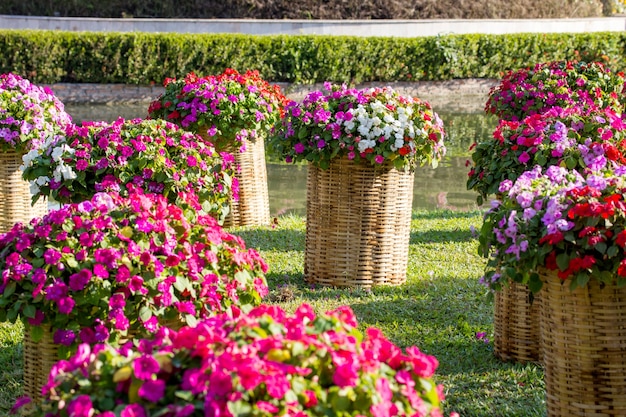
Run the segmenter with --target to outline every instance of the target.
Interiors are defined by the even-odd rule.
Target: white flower
[[[370,148],[374,148],[375,144],[376,146],[376,142],[375,140],[363,139],[358,144],[358,148],[360,153],[365,152],[366,149]]]
[[[30,191],[31,195],[34,195],[39,194],[40,190],[40,189],[35,182],[31,181],[30,184]]]
[[[40,176],[34,181],[38,186],[42,186],[47,184],[50,182],[50,178],[46,176]]]
[[[23,163],[20,167],[20,171],[24,171],[27,167],[32,166],[32,161],[35,159],[39,156],[39,151],[36,149],[31,149],[27,154],[23,155],[22,159]]]
[[[70,166],[63,164],[59,164],[60,172],[65,180],[72,180],[77,178],[77,176]]]

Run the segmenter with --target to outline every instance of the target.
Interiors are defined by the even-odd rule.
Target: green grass
[[[463,416],[542,416],[546,414],[543,372],[539,365],[504,363],[494,357],[492,344],[476,339],[476,332],[486,332],[489,338],[493,339],[493,303],[486,301],[485,290],[478,283],[485,261],[477,255],[477,243],[472,236],[471,226],[479,227],[482,220],[480,212],[413,212],[407,283],[396,287],[381,286],[369,291],[348,288],[344,289],[325,288],[305,283],[303,275],[303,257],[305,230],[305,218],[293,216],[278,218],[278,224],[271,227],[238,228],[231,231],[243,237],[249,247],[257,248],[270,266],[268,277],[270,288],[268,302],[279,304],[290,311],[303,302],[311,304],[319,313],[343,305],[349,305],[356,313],[361,329],[374,326],[380,328],[393,342],[402,347],[417,346],[423,351],[437,357],[440,363],[436,378],[446,388],[446,414],[455,410]],[[21,325],[0,325],[0,416],[7,411],[14,398],[21,393]]]

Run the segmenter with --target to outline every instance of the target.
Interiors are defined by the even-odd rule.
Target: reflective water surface
[[[448,112],[444,109],[435,109],[443,120],[446,131],[446,139],[447,155],[437,168],[421,167],[416,170],[413,203],[413,209],[448,209],[461,211],[476,209],[476,193],[466,190],[467,167],[466,162],[469,157],[468,147],[475,141],[491,135],[496,123],[494,119],[477,110],[471,113]],[[306,210],[306,185],[307,165],[286,165],[275,160],[272,156],[268,154],[268,187],[270,203],[270,210],[273,216],[291,213],[304,215]],[[72,115],[74,122],[78,123],[88,120],[97,120],[112,121],[121,116],[128,119],[145,117],[147,113],[147,104],[95,105],[83,105],[66,105],[66,111]],[[481,103],[475,103],[475,108],[481,108]],[[482,100],[481,96],[474,100]]]

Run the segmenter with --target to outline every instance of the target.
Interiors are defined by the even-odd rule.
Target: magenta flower
[[[145,355],[133,361],[133,369],[135,377],[141,380],[147,381],[151,379],[153,374],[157,373],[159,370],[159,363],[155,359],[150,356]]]
[[[138,391],[138,395],[143,398],[149,401],[153,402],[157,402],[163,398],[166,386],[165,381],[157,379],[158,380],[153,380],[149,379],[149,380],[144,381]]]

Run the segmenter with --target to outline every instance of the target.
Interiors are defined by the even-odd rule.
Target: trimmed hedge
[[[446,35],[410,38],[291,35],[257,36],[233,34],[199,34],[80,32],[0,30],[0,73],[13,72],[39,84],[66,83],[91,83],[160,84],[168,77],[179,77],[193,70],[200,75],[220,73],[229,67],[239,70],[258,69],[263,78],[276,82],[307,84],[325,81],[354,83],[435,80],[445,80],[457,78],[500,78],[505,71],[556,59],[573,59],[604,62],[615,71],[626,69],[625,48],[626,32],[602,32],[575,34]]]

